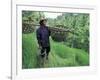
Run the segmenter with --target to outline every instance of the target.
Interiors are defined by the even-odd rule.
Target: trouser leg
[[[45,56],[44,51],[45,53],[45,49],[46,48],[42,47],[41,52],[41,57],[44,57]]]
[[[46,53],[48,57],[50,51],[50,47],[46,47]]]

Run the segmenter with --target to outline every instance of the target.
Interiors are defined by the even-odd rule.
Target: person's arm
[[[51,32],[49,28],[47,27],[49,34],[50,37],[51,33]]]
[[[51,34],[51,32],[49,28],[49,37]]]
[[[37,40],[40,47],[41,45],[41,36],[39,30],[37,30],[36,32]]]

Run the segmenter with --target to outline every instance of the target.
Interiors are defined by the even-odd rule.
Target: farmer
[[[50,34],[50,31],[46,25],[47,20],[46,19],[42,19],[41,21],[40,19],[39,25],[40,23],[40,27],[37,29],[36,34],[39,47],[41,50],[41,56],[43,59],[46,55],[46,60],[47,58],[48,60],[48,56],[50,51],[50,42],[49,38]],[[46,54],[45,56],[44,52],[46,52]]]

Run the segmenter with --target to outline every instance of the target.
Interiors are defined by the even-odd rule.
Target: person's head
[[[47,21],[46,19],[41,19],[43,20],[40,20],[39,24],[42,26],[45,26]]]

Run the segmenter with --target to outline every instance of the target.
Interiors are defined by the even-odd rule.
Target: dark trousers
[[[46,52],[47,57],[48,56],[50,51],[50,46],[48,47],[42,47],[41,51],[41,55],[45,53],[43,52]],[[44,57],[45,55],[42,56]]]

